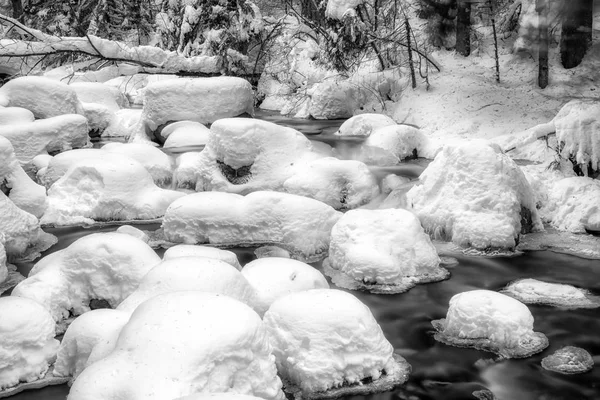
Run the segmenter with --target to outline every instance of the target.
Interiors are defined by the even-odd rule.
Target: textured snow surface
[[[496,353],[507,358],[518,358],[527,357],[540,351],[548,346],[548,340],[544,335],[533,331],[533,325],[534,319],[529,310],[524,304],[506,295],[488,290],[475,290],[457,294],[451,298],[449,308],[445,319],[437,320],[432,322],[437,331],[435,338],[447,344],[463,347],[472,347]]]
[[[161,294],[178,291],[198,291],[225,295],[233,298],[248,305],[261,314],[267,310],[259,302],[255,290],[238,269],[227,263],[218,259],[194,256],[186,256],[164,260],[146,274],[140,282],[137,289],[119,305],[117,309],[131,313],[144,301]]]
[[[426,231],[435,237],[449,240],[461,246],[488,249],[492,248],[513,249],[523,231],[543,229],[536,207],[536,200],[533,192],[523,173],[512,159],[502,153],[498,146],[485,141],[478,141],[447,145],[421,175],[419,181],[407,194],[408,200],[419,217]],[[521,222],[529,219],[525,227]]]
[[[353,384],[370,377],[376,381],[385,369],[391,367],[393,352],[393,348],[384,336],[380,327],[367,307],[351,294],[333,289],[316,289],[289,294],[275,301],[264,316],[264,322],[269,332],[279,372],[283,377],[307,392],[318,392],[348,384]]]
[[[584,373],[592,369],[594,365],[593,359],[589,352],[582,348],[571,346],[566,346],[541,360],[541,364],[543,368],[547,370],[564,374],[573,374]]]
[[[391,162],[392,166],[403,160],[417,156],[422,155],[429,141],[421,131],[413,127],[406,125],[392,125],[378,128],[373,131],[363,144],[362,153],[362,160],[368,164],[385,165]],[[382,164],[379,160],[387,160]],[[377,151],[379,149],[384,151]]]
[[[188,257],[190,256],[211,258],[226,262],[239,270],[242,268],[235,253],[231,251],[220,249],[213,247],[198,245],[189,245],[181,244],[168,248],[163,255],[163,260],[166,260],[181,257]]]
[[[267,332],[259,316],[248,306],[226,296],[197,292],[175,292],[154,297],[138,307],[120,333],[114,349],[106,358],[94,363],[84,370],[75,381],[68,396],[68,400],[80,400],[98,398],[109,400],[117,400],[125,397],[129,400],[155,400],[173,399],[195,393],[226,392],[251,395],[267,400],[284,400]]]
[[[165,188],[170,187],[172,180],[174,160],[169,156],[156,147],[143,143],[108,143],[101,148],[110,153],[120,154],[131,158],[139,163],[149,172],[157,186]]]
[[[204,146],[209,142],[210,130],[204,125],[194,121],[180,121],[169,125],[161,131],[161,136],[166,138],[163,148],[172,148],[190,146]]]
[[[379,128],[390,126],[395,126],[396,122],[388,116],[381,114],[368,113],[356,115],[350,118],[343,123],[335,134],[342,136],[355,136],[368,137],[371,133]]]
[[[353,9],[364,2],[364,0],[327,0],[327,7],[325,13],[327,17],[335,19],[342,19],[343,16],[348,10]]]
[[[202,123],[211,123],[222,118],[233,117],[246,113],[253,114],[254,98],[252,88],[249,82],[241,78],[231,77],[215,77],[211,78],[186,78],[149,83],[144,92],[144,98],[143,119],[146,126],[152,131],[156,130],[159,126],[171,121],[191,120]]]
[[[271,304],[279,298],[291,293],[313,289],[328,289],[329,285],[323,275],[315,268],[305,263],[293,259],[276,257],[269,257],[255,260],[245,265],[242,270],[242,274],[247,280],[257,291],[260,301],[267,310]]]
[[[30,110],[24,108],[18,107],[0,107],[0,125],[11,125],[25,123],[34,122],[35,118],[33,114]]]
[[[78,82],[68,85],[73,89],[74,89],[79,99],[83,103],[90,103],[105,105],[110,111],[115,112],[129,105],[126,98],[117,87],[96,82]]]
[[[232,393],[205,393],[201,394],[195,394],[188,396],[182,397],[174,400],[260,400],[259,398],[252,396],[245,395]]]
[[[115,307],[138,287],[140,280],[161,260],[154,251],[144,242],[131,236],[114,232],[90,234],[74,242],[67,248],[48,255],[36,263],[28,277],[13,290],[12,295],[32,299],[45,307],[51,314],[55,321],[59,322],[69,317],[70,313],[77,315],[90,311],[90,300],[105,300],[111,307]]]
[[[76,91],[68,85],[51,79],[33,76],[26,76],[11,80],[5,84],[0,89],[0,105],[14,107],[21,107],[30,110],[36,118],[41,119],[58,116],[66,114],[83,114],[82,105],[78,99]]]
[[[584,177],[571,177],[557,181],[551,187],[548,197],[548,203],[546,207],[543,211],[551,218],[551,224],[559,230],[577,233],[585,233],[585,230],[600,231],[600,180]]]
[[[545,282],[530,278],[512,281],[501,293],[511,296],[526,304],[544,304],[558,307],[569,308],[593,308],[600,307],[600,297],[593,295],[586,290],[574,287],[566,284],[552,283]]]
[[[54,340],[55,330],[54,321],[50,315],[42,306],[31,300],[12,296],[0,297],[0,391],[16,385],[20,382],[31,382],[42,378],[55,359],[59,344],[58,340]]]
[[[366,101],[367,90],[362,88],[355,83],[348,80],[326,80],[314,85],[309,92],[310,96],[310,100],[307,111],[309,115],[317,119],[332,119],[349,118],[353,116],[355,110],[359,109]]]
[[[332,227],[342,214],[331,207],[316,200],[290,194],[266,191],[261,191],[242,196],[236,194],[217,192],[203,192],[188,195],[173,202],[166,211],[162,224],[166,241],[188,244],[205,243],[234,246],[242,245],[275,244],[294,252],[302,258],[319,258],[325,254],[329,246],[330,232]]]
[[[0,237],[0,288],[3,282],[5,282],[8,277],[8,271],[6,263],[6,251],[3,242],[5,237],[1,236]]]

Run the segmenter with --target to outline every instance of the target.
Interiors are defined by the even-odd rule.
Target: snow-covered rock
[[[327,80],[313,86],[309,92],[310,98],[310,102],[308,106],[308,113],[316,119],[333,119],[348,118],[353,116],[355,110],[359,109],[367,100],[367,95],[366,90],[355,84],[347,80]]]
[[[58,180],[75,164],[82,161],[94,158],[105,158],[107,164],[112,162],[108,158],[107,153],[99,149],[93,148],[87,149],[79,149],[69,150],[58,154],[54,157],[47,155],[36,156],[32,161],[38,169],[36,174],[39,182],[43,184],[48,189]]]
[[[83,114],[82,106],[74,89],[65,83],[46,78],[34,76],[24,76],[12,80],[0,87],[0,106],[9,107],[20,107],[25,108],[31,111],[37,119],[42,119],[59,116],[66,114]]]
[[[55,153],[65,151],[73,148],[86,147],[90,147],[87,119],[82,115],[70,114],[44,119],[38,120],[28,123],[22,123],[11,125],[0,125],[0,136],[3,136],[10,140],[14,148],[16,156],[21,164],[25,164],[30,163],[35,156],[42,154]]]
[[[501,293],[511,296],[526,304],[542,304],[565,308],[593,308],[600,307],[600,297],[593,295],[586,290],[565,284],[543,282],[532,278],[528,278],[511,282]]]
[[[267,310],[275,300],[291,293],[313,289],[328,289],[329,285],[323,275],[315,268],[305,263],[288,258],[270,257],[268,258],[261,258],[246,264],[242,270],[242,274],[247,280],[256,290],[260,301]]]
[[[136,289],[140,281],[161,260],[146,243],[129,235],[111,232],[90,234],[77,240],[65,249],[51,254],[38,261],[27,278],[13,290],[12,295],[31,299],[42,305],[49,311],[56,322],[60,322],[68,318],[70,314],[77,315],[90,311],[90,301],[95,300],[105,300],[113,309],[131,293]]]
[[[233,393],[204,393],[200,394],[195,394],[179,398],[173,400],[262,400],[257,397],[239,394]]]
[[[245,245],[274,244],[290,250],[297,256],[307,259],[321,258],[328,249],[331,228],[342,214],[329,206],[316,200],[290,194],[266,191],[259,191],[243,196],[231,193],[213,192],[203,192],[188,195],[173,202],[165,214],[162,225],[165,237],[170,242],[190,244],[205,243],[224,245]]]
[[[163,147],[166,148],[172,148],[192,146],[204,146],[208,143],[210,135],[210,130],[202,124],[194,121],[180,121],[169,125],[161,131],[161,136],[166,138]]]
[[[345,121],[335,133],[335,135],[344,136],[357,136],[366,137],[370,136],[373,131],[388,126],[395,126],[396,122],[388,116],[381,114],[368,113],[364,114],[360,114],[352,117]]]
[[[118,228],[117,228],[116,232],[120,233],[127,234],[143,241],[146,243],[148,243],[150,239],[147,233],[142,230],[139,229],[130,225],[122,225]]]
[[[191,120],[205,124],[210,123],[222,118],[233,117],[246,113],[253,114],[254,98],[252,88],[249,82],[241,78],[231,77],[215,77],[211,78],[184,78],[150,83],[144,90],[144,100],[143,119],[146,127],[151,131],[155,131],[159,126],[172,121]]]
[[[49,207],[42,218],[42,223],[60,225],[83,224],[92,224],[96,221],[150,220],[162,217],[168,206],[176,199],[184,195],[183,193],[159,188],[154,183],[152,176],[143,166],[136,161],[120,154],[110,154],[110,157],[82,159],[73,164],[59,180],[54,183],[48,192]]]
[[[139,163],[149,172],[157,186],[165,188],[170,187],[172,180],[174,162],[172,158],[156,147],[143,143],[108,143],[101,148],[111,153],[124,155],[133,159]]]
[[[205,156],[203,155],[201,151],[190,151],[180,154],[175,160],[175,168],[173,174],[173,186],[179,190],[188,190],[195,191],[199,179],[197,175],[198,166],[203,162]]]
[[[367,377],[377,381],[384,372],[389,373],[394,368],[393,347],[385,338],[381,329],[368,308],[350,293],[329,289],[315,289],[290,294],[280,298],[273,303],[263,318],[270,337],[279,372],[283,379],[299,387],[306,394],[324,391],[346,385],[356,384]]]
[[[167,260],[180,257],[203,257],[216,259],[227,263],[239,270],[242,268],[235,253],[231,251],[220,249],[213,247],[198,245],[189,245],[181,244],[168,248],[163,255],[163,260]]]
[[[462,347],[472,347],[482,350],[493,352],[507,358],[523,358],[539,352],[548,346],[548,339],[541,333],[532,331],[534,319],[526,305],[510,297],[490,290],[473,290],[467,292],[459,293],[451,298],[449,308],[445,319],[431,321],[436,329],[435,339],[447,344]]]
[[[143,95],[145,87],[150,83],[170,80],[179,79],[178,75],[164,74],[127,74],[127,76],[118,76],[103,83],[106,85],[115,87],[122,93],[123,93],[130,103],[139,105],[143,105]]]
[[[356,7],[364,2],[364,0],[328,0],[326,9],[325,14],[329,18],[341,20],[344,15],[348,10],[352,10]]]
[[[86,313],[76,318],[69,326],[64,335],[59,348],[54,368],[54,375],[76,378],[87,366],[90,355],[97,344],[102,340],[106,339],[115,332],[119,332],[129,319],[131,314],[115,310],[103,309],[97,309]]]
[[[419,181],[407,194],[408,200],[419,217],[423,226],[427,232],[435,237],[444,238],[462,246],[469,246],[479,249],[488,249],[492,248],[513,249],[518,242],[520,234],[543,228],[537,211],[533,192],[523,173],[511,158],[503,154],[499,146],[483,141],[473,141],[454,145],[446,145],[421,175]]]
[[[0,107],[0,125],[11,125],[25,123],[33,122],[35,119],[35,117],[31,111],[27,109],[19,107]]]
[[[368,147],[362,150],[363,156],[361,160],[368,164],[373,164],[382,165],[373,161],[384,157],[381,151],[374,151],[380,148],[385,153],[385,157],[395,161],[394,164],[409,158],[416,158],[420,155],[427,144],[427,137],[419,130],[411,126],[405,125],[390,125],[375,129],[363,144],[363,148]],[[376,149],[369,149],[367,148],[376,148]]]
[[[582,348],[571,346],[565,346],[552,354],[542,359],[541,364],[543,368],[547,370],[564,374],[573,374],[584,373],[592,369],[594,365],[593,359],[589,352]]]
[[[550,219],[553,226],[560,230],[578,233],[584,233],[588,230],[593,231],[600,231],[600,181],[586,177],[570,177],[558,181],[552,186],[548,195],[548,203],[542,210],[543,215]]]
[[[95,137],[102,135],[105,130],[112,124],[117,126],[118,122],[115,116],[115,112],[111,110],[106,106],[102,104],[90,103],[83,103],[84,114],[88,122],[89,134],[90,136]]]
[[[78,82],[68,85],[73,89],[74,89],[79,99],[83,103],[91,103],[105,105],[110,111],[115,112],[120,109],[128,106],[128,102],[126,98],[123,94],[117,87],[96,82]]]
[[[418,283],[442,280],[448,276],[448,271],[439,267],[440,261],[437,252],[429,237],[424,231],[417,217],[409,211],[398,209],[389,209],[385,210],[351,210],[344,214],[332,228],[329,255],[326,264],[325,272],[332,275],[334,283],[342,287],[353,288],[357,285],[372,285],[374,290],[393,293],[406,291]]]
[[[114,113],[117,124],[110,124],[101,135],[104,137],[123,137],[128,138],[134,134],[137,128],[141,123],[142,109],[122,109]]]
[[[0,391],[15,386],[21,382],[33,382],[43,377],[55,359],[59,344],[58,340],[54,339],[55,333],[55,326],[51,316],[43,307],[32,300],[10,296],[0,298]]]
[[[121,303],[117,309],[131,313],[144,301],[161,294],[179,291],[198,291],[225,295],[233,298],[248,305],[261,315],[266,309],[259,301],[255,290],[244,277],[241,272],[231,265],[218,259],[194,256],[171,258],[163,261],[147,273],[140,282],[138,288]]]
[[[4,245],[4,237],[0,235],[0,288],[3,282],[4,283],[8,277],[8,271],[6,263],[6,251]]]
[[[156,400],[173,399],[195,393],[227,392],[251,395],[267,400],[284,400],[283,394],[275,365],[267,332],[259,316],[246,305],[226,296],[188,291],[170,293],[154,297],[138,307],[120,333],[114,349],[108,356],[94,363],[84,370],[75,381],[69,394],[68,400],[81,400],[101,397],[106,400],[119,400],[126,394],[128,400]]]

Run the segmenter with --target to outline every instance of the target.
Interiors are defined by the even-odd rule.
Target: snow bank
[[[131,158],[139,163],[149,172],[157,186],[165,188],[170,187],[172,180],[174,162],[172,158],[157,148],[148,144],[142,143],[108,143],[101,148],[111,153],[120,154]]]
[[[12,125],[0,125],[0,135],[9,139],[14,147],[16,156],[21,164],[26,164],[31,162],[34,157],[40,154],[54,153],[68,150],[74,148],[90,146],[88,131],[87,119],[83,115],[70,114],[39,120],[29,123],[23,123]]]
[[[155,185],[151,175],[142,165],[129,157],[118,154],[112,154],[108,157],[83,159],[73,164],[59,180],[54,183],[48,192],[49,206],[42,219],[43,224],[69,225],[74,224],[92,224],[96,221],[148,220],[161,217],[172,202],[185,194],[160,188]]]
[[[382,128],[388,126],[395,126],[396,122],[388,116],[381,114],[367,113],[365,114],[360,114],[352,117],[345,121],[335,133],[335,135],[344,136],[355,136],[368,137],[371,133],[379,128]]]
[[[171,242],[188,244],[205,243],[224,245],[245,245],[274,244],[292,251],[297,255],[306,258],[320,257],[327,252],[331,228],[342,215],[329,206],[316,200],[284,193],[261,191],[250,193],[246,197],[235,194],[216,192],[206,192],[191,194],[173,202],[165,214],[162,225],[166,239]]]
[[[0,125],[12,125],[16,124],[34,122],[35,118],[33,114],[30,110],[24,108],[18,107],[0,107]]]
[[[226,296],[197,292],[175,292],[152,298],[138,307],[119,335],[114,351],[105,358],[92,364],[81,373],[72,386],[68,400],[80,400],[101,397],[106,400],[118,400],[125,394],[128,400],[155,400],[173,399],[194,393],[227,392],[251,395],[267,400],[284,400],[267,333],[260,317],[246,305]],[[199,341],[199,331],[203,337]]]
[[[508,295],[526,304],[542,304],[565,308],[593,308],[600,307],[600,297],[593,295],[586,290],[574,287],[566,284],[550,283],[529,278],[515,281],[510,283],[501,293]]]
[[[372,285],[376,291],[396,293],[405,291],[419,283],[442,280],[448,276],[448,272],[439,266],[440,262],[437,252],[430,239],[423,229],[417,217],[409,211],[398,209],[388,209],[386,210],[351,210],[344,214],[334,226],[331,233],[329,256],[325,265],[325,273],[332,275],[334,283],[343,287],[356,288],[356,284]]]
[[[38,262],[31,271],[28,278],[23,281],[13,290],[12,295],[31,299],[42,305],[49,311],[56,322],[60,322],[68,318],[70,314],[77,315],[90,311],[90,301],[95,300],[105,300],[113,309],[135,290],[143,276],[159,263],[160,259],[146,243],[129,235],[111,232],[91,234],[77,240],[65,249],[51,254]]]
[[[311,394],[346,385],[359,384],[363,379],[372,378],[374,382],[379,379],[383,373],[393,368],[393,347],[385,338],[381,329],[367,307],[351,294],[336,290],[326,289],[316,289],[289,294],[275,301],[264,316],[264,322],[269,334],[277,364],[278,370],[283,379],[301,388],[304,394]]]
[[[542,359],[541,364],[543,368],[547,370],[564,374],[575,374],[588,372],[593,368],[594,364],[592,356],[584,349],[572,346],[565,346],[552,354]]]
[[[343,16],[348,10],[352,10],[356,7],[364,2],[364,0],[328,0],[326,9],[325,14],[328,18],[337,19],[341,20]]]
[[[551,224],[559,230],[568,231],[578,233],[584,233],[588,230],[593,231],[600,231],[600,181],[585,177],[571,177],[560,180],[553,185],[549,193],[547,207],[543,209],[544,215],[548,215],[551,219]]]
[[[171,148],[191,146],[204,146],[208,143],[210,135],[210,130],[204,125],[194,121],[181,121],[169,125],[161,131],[161,136],[166,138],[163,148]]]
[[[163,261],[148,272],[140,282],[138,288],[121,303],[116,309],[131,313],[143,302],[158,295],[179,291],[196,291],[226,295],[248,305],[261,315],[266,309],[259,302],[255,290],[238,270],[226,262],[211,258],[191,256],[168,259]]]
[[[368,164],[380,164],[373,162],[384,157],[394,161],[395,164],[406,159],[415,158],[422,154],[427,144],[427,137],[419,130],[411,126],[405,125],[389,125],[375,129],[363,144],[363,148],[367,147],[381,149],[384,151],[385,155],[380,152],[375,152],[377,158],[367,156],[369,151],[362,150],[365,155],[361,160]]]
[[[78,99],[75,90],[68,85],[51,79],[33,76],[26,76],[11,80],[5,84],[0,89],[0,105],[7,107],[20,107],[25,108],[31,111],[37,119],[42,119],[59,116],[66,114],[83,114],[82,106]]]
[[[180,257],[203,257],[216,259],[227,263],[239,270],[242,268],[234,252],[213,247],[197,245],[186,245],[182,244],[171,247],[166,250],[163,256],[163,260],[167,260]]]
[[[514,249],[521,233],[525,233],[543,228],[537,211],[533,191],[519,167],[495,145],[484,141],[473,141],[466,143],[446,146],[420,176],[420,180],[407,194],[408,200],[418,215],[426,231],[435,237],[447,239],[461,246],[469,246],[479,249],[491,249],[495,248]]]
[[[143,119],[146,126],[151,131],[155,131],[159,126],[171,121],[191,120],[202,123],[211,123],[222,118],[233,117],[245,113],[253,114],[254,98],[252,88],[249,82],[241,78],[231,77],[216,77],[212,78],[186,78],[150,83],[146,88],[144,94],[144,104]]]
[[[43,377],[55,359],[59,343],[54,337],[55,333],[54,322],[49,314],[42,306],[31,300],[11,296],[0,298],[0,391],[16,385],[20,382],[33,382]]]
[[[490,290],[474,290],[457,294],[451,298],[446,318],[432,321],[436,330],[435,339],[447,344],[462,347],[471,347],[495,353],[506,358],[523,358],[539,352],[548,346],[548,341],[544,334],[533,331],[533,317],[527,306],[508,296]]]
[[[257,291],[259,300],[266,310],[270,307],[272,303],[278,299],[291,293],[313,289],[328,289],[329,285],[323,275],[316,269],[305,263],[287,258],[271,257],[267,258],[261,258],[246,264],[242,270],[242,274],[247,280]]]

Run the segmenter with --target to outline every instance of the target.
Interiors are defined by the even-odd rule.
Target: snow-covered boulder
[[[589,352],[582,348],[571,346],[565,346],[552,354],[542,359],[541,364],[544,369],[555,372],[565,374],[575,374],[588,372],[594,367],[594,361]]]
[[[309,92],[310,98],[310,102],[308,106],[308,113],[316,119],[333,119],[348,118],[353,116],[355,110],[359,109],[367,100],[367,95],[366,90],[355,84],[347,80],[327,80],[313,86]]]
[[[436,250],[429,237],[424,231],[417,217],[409,211],[398,209],[389,209],[385,210],[351,210],[344,214],[334,226],[331,233],[329,257],[325,263],[325,273],[331,275],[337,285],[348,288],[366,288],[379,293],[396,293],[405,291],[420,283],[438,281],[447,278],[449,274],[445,269],[439,267],[440,261]]]
[[[167,260],[180,257],[203,257],[216,259],[227,263],[239,270],[242,268],[235,253],[231,251],[220,249],[213,247],[198,245],[189,245],[181,244],[168,248],[163,255],[163,260]]]
[[[115,112],[129,105],[125,96],[117,87],[96,82],[78,82],[68,85],[73,89],[74,89],[79,99],[83,103],[90,103],[105,105],[110,111]]]
[[[175,168],[173,174],[173,186],[179,190],[188,190],[195,191],[198,181],[197,171],[199,166],[204,158],[204,156],[201,151],[191,151],[180,154],[175,160]]]
[[[427,144],[427,138],[420,130],[408,125],[391,125],[375,129],[362,145],[361,154],[361,160],[368,164],[372,164],[383,165],[378,160],[385,159],[389,159],[395,164],[406,159],[416,158],[420,155]]]
[[[88,122],[89,134],[92,137],[96,137],[101,136],[106,129],[112,124],[117,126],[118,122],[115,116],[115,112],[111,110],[106,106],[102,104],[90,103],[83,103],[84,114]]]
[[[200,394],[195,394],[179,398],[173,400],[262,400],[257,397],[239,394],[233,393],[204,393]]]
[[[58,180],[75,164],[81,161],[88,160],[94,158],[104,158],[106,163],[109,164],[113,161],[101,149],[91,148],[84,149],[75,149],[66,151],[58,154],[54,157],[47,155],[36,156],[32,161],[37,168],[37,180],[47,188],[49,188]]]
[[[151,131],[155,131],[158,127],[172,121],[191,120],[205,124],[210,123],[222,118],[233,117],[246,113],[253,114],[254,98],[252,88],[249,82],[241,78],[233,77],[214,77],[212,78],[185,78],[151,83],[145,88],[144,97],[143,119],[146,127]]]
[[[142,230],[137,228],[130,225],[122,225],[117,228],[116,232],[130,235],[147,243],[150,241],[150,236],[149,238],[148,233]]]
[[[446,145],[421,175],[419,181],[407,194],[408,200],[419,217],[424,228],[431,235],[451,241],[461,246],[469,246],[479,249],[513,249],[518,242],[520,234],[543,228],[536,207],[534,194],[523,173],[511,158],[505,155],[498,146],[484,141],[473,141],[452,145]]]
[[[110,124],[102,133],[102,137],[123,137],[128,138],[135,134],[136,130],[141,123],[142,109],[122,109],[116,112],[115,111],[116,124]]]
[[[341,20],[344,15],[347,11],[352,10],[356,7],[364,2],[364,0],[328,0],[326,9],[325,14],[328,18],[336,19]]]
[[[42,154],[55,153],[65,151],[73,148],[90,147],[87,119],[83,115],[73,114],[67,114],[45,119],[38,120],[28,123],[22,123],[10,125],[0,125],[0,136],[3,136],[10,140],[14,148],[16,156],[21,164],[25,164],[30,163],[35,156]]]
[[[38,261],[27,278],[13,290],[12,295],[31,299],[42,305],[49,311],[57,323],[69,318],[70,314],[77,315],[90,311],[92,300],[102,300],[114,308],[138,287],[140,280],[161,260],[146,243],[129,235],[111,232],[90,234],[77,240],[65,249],[51,254]]]
[[[166,211],[162,225],[166,240],[176,243],[194,244],[208,243],[218,245],[248,245],[271,244],[280,246],[305,259],[313,259],[322,257],[328,251],[331,228],[342,214],[329,206],[316,200],[290,194],[266,191],[259,191],[243,196],[231,193],[213,192],[203,192],[188,195],[173,202]]]
[[[128,400],[156,400],[173,399],[195,393],[227,392],[251,395],[267,400],[284,400],[267,332],[259,316],[248,306],[229,297],[206,293],[188,291],[169,293],[152,298],[138,307],[120,333],[113,351],[106,357],[92,364],[79,375],[71,388],[68,400],[80,400],[96,398],[107,400],[119,400],[125,392]]]
[[[9,107],[20,107],[25,108],[31,111],[37,119],[42,119],[59,116],[66,114],[83,114],[82,106],[78,98],[75,90],[65,83],[46,78],[34,76],[27,76],[14,79],[0,87],[0,106]]]
[[[367,113],[365,114],[360,114],[352,117],[345,121],[335,133],[335,135],[344,136],[353,136],[368,137],[373,132],[379,128],[382,128],[388,126],[395,126],[396,122],[388,116],[381,114]]]
[[[0,188],[8,193],[8,198],[18,207],[32,214],[38,218],[42,216],[47,206],[46,190],[43,186],[39,185],[32,180],[23,169],[16,158],[12,144],[5,138],[0,135]]]
[[[58,340],[54,339],[55,333],[54,321],[46,309],[34,301],[27,299],[10,296],[0,298],[0,397],[3,390],[17,385],[21,382],[32,382],[44,377],[50,366],[55,360],[59,344]]]
[[[534,318],[528,308],[521,302],[503,294],[487,290],[474,290],[460,293],[451,298],[449,308],[445,319],[431,321],[436,330],[435,339],[444,343],[460,347],[473,347],[478,349],[492,352],[507,358],[523,358],[539,352],[548,346],[548,340],[544,334],[533,331]]]
[[[172,158],[156,147],[143,143],[108,143],[101,148],[111,153],[120,154],[131,158],[139,163],[149,172],[157,186],[165,188],[170,187],[172,180],[174,162]]]
[[[0,107],[0,125],[11,125],[25,123],[33,122],[35,119],[35,117],[31,111],[27,109],[19,107]]]
[[[329,285],[326,279],[317,269],[303,262],[287,258],[273,257],[261,258],[246,264],[242,270],[242,274],[247,280],[257,291],[260,302],[267,310],[275,300],[291,293],[313,289],[328,289]]]
[[[86,313],[76,318],[69,326],[64,335],[59,347],[53,374],[57,376],[71,377],[76,378],[86,367],[91,353],[99,342],[108,338],[115,332],[119,332],[129,319],[131,314],[115,310],[103,309],[97,309]]]
[[[210,135],[210,130],[203,124],[193,121],[180,121],[169,125],[161,131],[161,136],[166,138],[163,147],[166,148],[170,148],[198,146],[204,146],[208,143]]]
[[[586,177],[570,177],[558,181],[552,185],[548,195],[548,202],[542,210],[543,215],[550,220],[552,225],[560,230],[578,233],[585,233],[586,230],[593,231],[600,231],[600,181]]]
[[[261,315],[266,309],[258,300],[256,292],[239,270],[225,262],[212,258],[190,256],[186,257],[178,257],[162,261],[144,276],[136,290],[121,303],[117,309],[131,313],[141,304],[145,301],[160,294],[179,291],[198,291],[226,295],[248,305]]]
[[[273,303],[263,318],[273,347],[273,352],[276,358],[278,370],[284,381],[300,388],[304,397],[310,398],[311,394],[350,385],[362,386],[361,381],[371,378],[375,383],[384,376],[391,377],[399,369],[404,369],[399,384],[407,378],[407,365],[398,366],[393,356],[394,349],[384,336],[380,327],[367,307],[351,294],[333,289],[315,289],[290,294],[280,298]]]
[[[299,163],[295,169],[294,174],[283,183],[283,187],[286,192],[312,198],[323,202],[336,209],[353,209],[368,203],[379,194],[379,187],[375,177],[363,162],[351,160],[341,160],[331,157],[327,157],[304,163]]]
[[[168,74],[125,74],[128,76],[118,76],[109,80],[104,82],[105,85],[117,88],[128,100],[131,104],[142,105],[144,97],[143,95],[145,87],[150,83],[177,79],[180,78],[176,75]]]
[[[501,293],[508,295],[526,304],[542,304],[564,308],[595,308],[600,307],[600,297],[592,294],[589,291],[565,284],[543,282],[532,278],[518,280],[510,283]]]
[[[0,288],[2,288],[2,284],[7,280],[8,276],[8,271],[6,263],[6,252],[3,241],[4,241],[4,237],[0,235]],[[0,293],[1,295],[1,290]]]
[[[67,225],[78,224],[92,224],[98,221],[152,220],[163,216],[168,206],[176,199],[184,195],[183,193],[159,188],[155,184],[151,175],[140,163],[126,156],[112,153],[108,158],[92,158],[80,160],[71,166],[61,178],[52,185],[48,192],[48,208],[42,219],[43,224]]]

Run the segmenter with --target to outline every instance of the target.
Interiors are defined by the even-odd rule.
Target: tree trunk
[[[591,45],[592,37],[593,11],[593,0],[570,0],[565,6],[563,17],[561,38],[560,43],[561,61],[563,66],[568,69],[576,67],[581,63],[586,52]]]
[[[11,0],[12,6],[12,17],[16,20],[22,22],[23,20],[23,15],[22,0]]]
[[[539,24],[539,63],[538,84],[540,88],[544,89],[548,84],[549,79],[548,74],[549,74],[548,65],[548,32],[547,9],[546,0],[537,0],[536,7],[536,11],[538,12]]]
[[[470,20],[471,16],[471,3],[466,1],[461,1],[459,0],[457,6],[457,14],[456,37],[456,51],[463,56],[469,56],[470,52],[470,32],[471,24]]]

